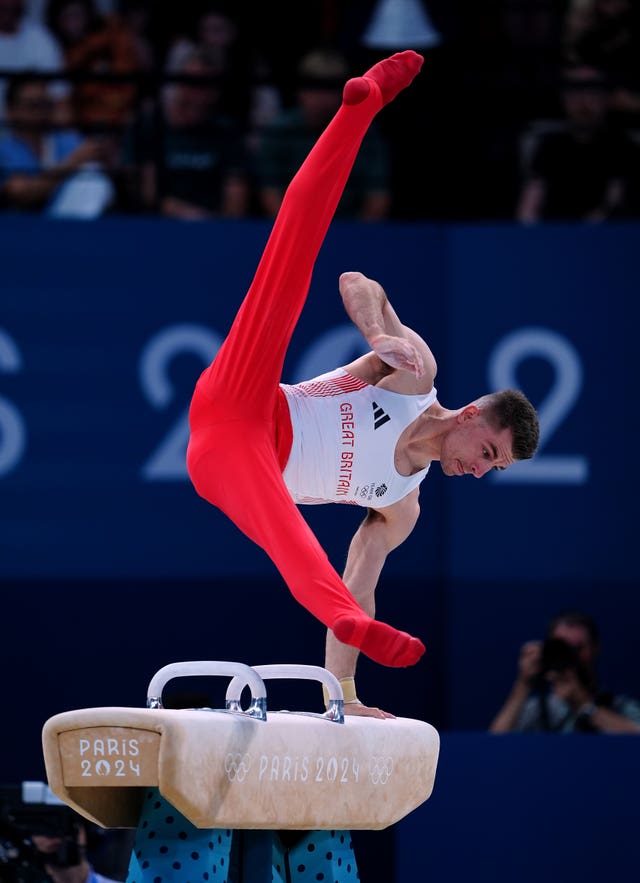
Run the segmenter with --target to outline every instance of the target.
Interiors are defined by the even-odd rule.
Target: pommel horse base
[[[173,663],[159,670],[149,683],[146,708],[112,707],[84,709],[57,714],[45,723],[42,738],[49,788],[79,814],[105,828],[137,828],[126,883],[305,883],[312,880],[333,883],[358,876],[349,831],[357,829],[379,830],[394,824],[429,798],[432,792],[439,751],[439,733],[426,722],[404,718],[384,720],[343,715],[343,691],[337,679],[323,667],[298,665],[249,665],[219,661]],[[177,676],[229,676],[224,709],[163,709],[162,694],[166,683]],[[327,689],[330,703],[325,713],[268,711],[265,681],[271,678],[319,680]],[[240,703],[245,687],[252,694],[246,710]]]

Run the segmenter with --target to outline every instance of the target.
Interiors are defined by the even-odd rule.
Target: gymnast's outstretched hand
[[[394,719],[396,716],[377,707],[368,707],[358,700],[354,702],[349,702],[344,704],[344,712],[345,716],[354,716],[371,717],[385,719]]]

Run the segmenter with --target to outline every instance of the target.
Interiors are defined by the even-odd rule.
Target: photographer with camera
[[[40,865],[44,868],[47,878],[55,883],[116,883],[118,882],[96,872],[89,860],[88,853],[88,832],[85,823],[78,821],[73,824],[73,832],[63,837],[51,832],[31,835],[30,839],[33,845]]]
[[[489,731],[493,733],[524,732],[543,732],[566,733],[573,732],[640,733],[640,703],[630,697],[600,691],[597,680],[596,661],[600,645],[598,628],[594,620],[586,614],[574,609],[557,614],[549,623],[545,641],[527,641],[521,648],[516,679],[503,706],[490,724]]]
[[[32,793],[18,785],[0,786],[0,883],[120,883],[126,878],[128,862],[133,842],[132,832],[104,831],[86,820],[66,805],[50,802],[50,793],[44,783],[24,783],[37,789],[38,795],[34,801]],[[124,833],[125,837],[115,836]]]

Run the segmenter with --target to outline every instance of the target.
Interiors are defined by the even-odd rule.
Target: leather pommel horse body
[[[439,750],[439,733],[426,722],[404,718],[378,719],[343,715],[342,687],[329,671],[315,666],[285,665],[246,666],[237,662],[176,662],[159,670],[148,685],[147,708],[113,707],[81,709],[54,715],[43,728],[43,749],[50,790],[81,815],[105,828],[138,828],[128,881],[138,883],[170,875],[157,873],[157,860],[131,869],[146,851],[137,844],[149,827],[165,826],[151,839],[172,845],[162,851],[166,861],[174,857],[181,838],[194,856],[193,841],[212,836],[212,829],[225,831],[227,861],[217,871],[230,868],[232,831],[304,831],[337,833],[358,829],[378,830],[390,826],[427,800],[432,792]],[[224,709],[163,709],[162,692],[167,682],[177,676],[221,675],[230,678]],[[298,678],[318,680],[327,688],[330,703],[325,714],[267,710],[266,680],[270,678]],[[176,810],[184,829],[173,843],[173,828],[166,829],[167,813]],[[236,872],[226,879],[252,881],[263,878],[254,870],[241,872],[236,860]],[[175,882],[195,879],[192,875],[181,876],[174,860],[170,877]],[[247,686],[252,698],[244,710],[240,699]],[[275,872],[277,855],[270,846]]]

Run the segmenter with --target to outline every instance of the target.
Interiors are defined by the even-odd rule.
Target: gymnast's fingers
[[[345,716],[350,715],[355,716],[372,717],[384,719],[394,719],[395,715],[392,714],[376,707],[368,707],[359,702],[355,703],[345,703],[344,708],[344,712]]]

